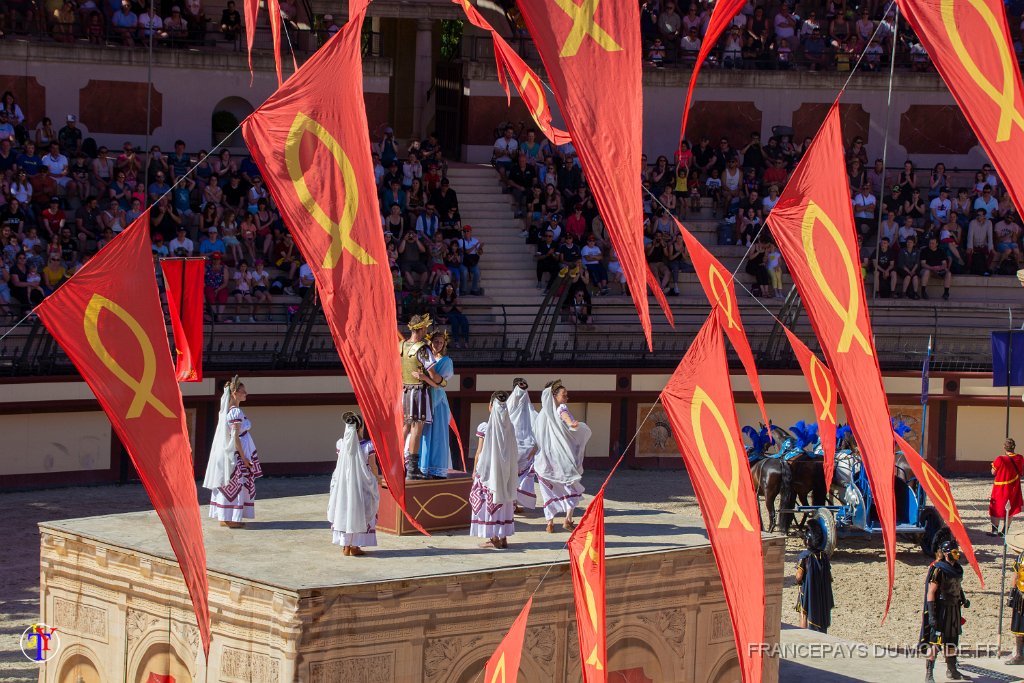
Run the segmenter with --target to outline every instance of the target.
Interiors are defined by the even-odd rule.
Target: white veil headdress
[[[234,382],[229,382],[225,384],[221,399],[218,421],[210,451],[207,468],[202,487],[213,490],[226,486],[230,483],[234,468],[234,457],[233,436],[228,424],[228,413],[230,409],[231,386]]]
[[[513,425],[505,402],[496,397],[492,402],[492,409],[489,417],[481,455],[476,466],[476,474],[491,493],[495,504],[511,503],[516,499],[518,482],[518,453],[515,429]]]
[[[379,491],[377,479],[372,473],[366,463],[366,455],[361,447],[360,438],[360,418],[353,414],[346,414],[343,419],[347,422],[338,455],[338,459],[335,472],[332,478],[328,510],[328,518],[333,530],[344,533],[364,533],[375,519],[379,505]]]

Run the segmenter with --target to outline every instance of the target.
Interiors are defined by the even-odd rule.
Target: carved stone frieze
[[[220,673],[221,680],[237,683],[281,683],[281,660],[264,654],[225,647],[221,656]]]
[[[393,683],[395,670],[394,653],[388,653],[328,660],[324,662],[317,662],[310,665],[310,683],[335,683],[341,681],[358,681],[362,683]]]
[[[107,611],[104,609],[67,600],[59,597],[55,597],[53,603],[54,616],[53,623],[59,624],[62,631],[78,635],[95,638],[103,642],[107,642]]]

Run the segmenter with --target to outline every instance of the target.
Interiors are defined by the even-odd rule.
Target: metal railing
[[[674,304],[675,330],[654,313],[654,348],[648,349],[631,302],[594,298],[592,325],[573,324],[571,312],[564,308],[554,313],[550,338],[544,344],[530,343],[531,330],[537,317],[538,306],[474,302],[470,296],[459,304],[470,323],[469,348],[451,348],[454,362],[479,367],[539,367],[557,365],[584,367],[675,367],[709,313],[706,303]],[[1007,307],[969,309],[919,305],[872,308],[875,343],[883,370],[920,370],[930,334],[934,343],[932,369],[948,371],[987,371],[991,370],[990,331],[1007,330]],[[204,333],[204,366],[210,370],[335,369],[341,366],[321,308],[313,302],[306,316],[300,314],[301,304],[271,304],[270,321],[264,320],[266,313],[258,310],[258,323],[248,323],[248,311],[240,313],[240,322],[206,322]],[[66,375],[76,373],[70,361],[38,321],[32,318],[0,342],[0,376]],[[798,368],[788,348],[768,352],[775,319],[757,306],[744,305],[742,310],[746,332],[761,368]],[[820,349],[804,315],[796,324],[797,334],[814,350]],[[1024,307],[1013,306],[1014,320],[1024,320]],[[730,365],[740,369],[739,359],[730,353]]]

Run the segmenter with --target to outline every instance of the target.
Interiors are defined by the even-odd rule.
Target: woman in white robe
[[[375,453],[372,441],[363,438],[363,420],[357,415],[348,411],[342,417],[346,425],[343,437],[336,442],[338,461],[331,480],[327,515],[333,534],[333,543],[342,546],[344,556],[361,556],[366,554],[361,548],[377,546],[376,527],[379,504],[379,490],[377,477],[371,471],[368,461]]]
[[[581,481],[585,448],[591,436],[591,430],[586,424],[576,420],[568,408],[569,392],[558,379],[546,386],[542,394],[542,406],[534,427],[534,435],[539,449],[534,460],[534,468],[540,488],[545,517],[548,521],[547,528],[548,533],[554,533],[554,520],[559,513],[564,514],[563,528],[570,531],[576,527],[573,515],[584,491]]]
[[[223,391],[218,423],[215,433],[203,486],[211,491],[209,517],[221,520],[221,526],[240,528],[244,526],[243,519],[254,519],[255,479],[263,475],[253,439],[250,433],[251,424],[239,405],[248,397],[244,384],[236,376],[226,384]]]
[[[536,477],[533,466],[537,448],[532,426],[536,416],[529,397],[527,382],[521,378],[516,378],[507,405],[515,429],[518,451],[518,473],[517,500],[515,506],[515,514],[523,514],[528,509],[537,507],[536,486]]]
[[[514,506],[518,481],[518,466],[516,435],[506,406],[507,396],[506,392],[495,392],[491,397],[488,420],[477,427],[478,445],[475,459],[473,481],[469,499],[472,512],[470,535],[488,539],[481,547],[486,548],[507,548],[507,537],[514,535]]]

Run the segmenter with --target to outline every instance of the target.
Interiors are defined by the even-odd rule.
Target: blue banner
[[[993,379],[993,387],[1007,387],[1008,369],[1008,339],[1011,334],[1009,331],[991,332]],[[1024,386],[1024,330],[1013,330],[1012,335],[1013,346],[1009,376],[1011,386]]]

